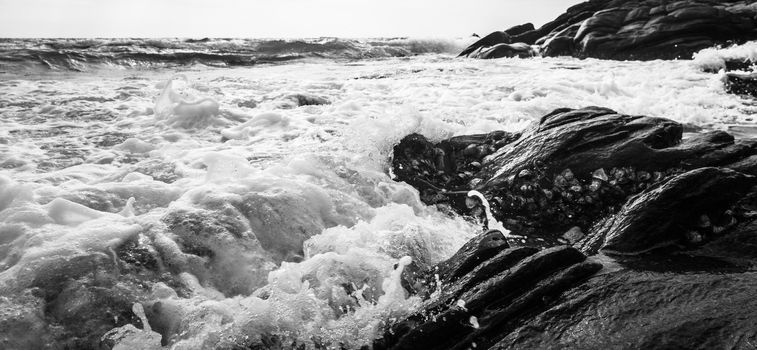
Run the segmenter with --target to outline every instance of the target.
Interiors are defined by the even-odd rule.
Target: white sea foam
[[[430,55],[417,57],[348,62],[319,61],[229,69],[188,68],[179,75],[164,71],[102,71],[96,75],[51,73],[34,77],[14,76],[0,81],[0,234],[0,289],[6,297],[0,304],[13,306],[16,311],[34,316],[42,302],[25,290],[54,274],[79,279],[97,265],[114,275],[121,271],[115,255],[124,241],[137,241],[176,284],[148,278],[140,295],[149,327],[123,326],[109,336],[121,347],[158,348],[160,337],[174,349],[211,348],[285,339],[310,345],[314,338],[331,348],[369,344],[391,320],[414,311],[420,300],[405,294],[398,281],[402,269],[411,262],[428,267],[450,256],[481,228],[421,204],[416,189],[389,179],[388,170],[393,145],[408,133],[419,132],[434,140],[462,134],[520,129],[557,107],[607,106],[622,113],[658,116],[712,128],[751,121],[753,108],[741,98],[724,93],[719,75],[704,73],[694,61],[613,62],[564,58],[473,60]],[[299,106],[290,97],[294,93],[322,98],[327,104]],[[40,330],[45,321],[29,316],[32,324]],[[441,43],[418,41],[419,47]]]
[[[693,61],[694,65],[702,70],[717,71],[726,68],[726,61],[745,62],[750,61],[753,63],[757,62],[757,42],[748,42],[741,45],[735,45],[723,48],[708,48],[694,54]]]

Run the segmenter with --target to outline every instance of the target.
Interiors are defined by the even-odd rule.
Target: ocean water
[[[627,62],[566,58],[475,60],[454,57],[469,40],[429,40],[389,39],[363,40],[319,39],[295,41],[259,40],[31,40],[0,41],[0,320],[23,319],[24,329],[4,331],[5,340],[38,348],[63,348],[50,331],[73,313],[98,312],[96,298],[85,292],[45,299],[35,292],[50,287],[56,275],[87,282],[63,282],[63,290],[88,291],[96,287],[133,296],[133,316],[144,321],[114,329],[116,348],[214,349],[268,342],[298,343],[310,348],[358,348],[380,335],[385,325],[419,308],[420,299],[406,295],[399,280],[403,268],[411,262],[428,267],[449,257],[481,228],[460,217],[421,203],[416,190],[390,178],[391,147],[406,135],[417,131],[434,140],[462,134],[521,129],[557,107],[606,106],[622,113],[667,117],[686,124],[689,130],[724,129],[741,136],[753,135],[756,101],[723,92],[723,59],[757,58],[757,44],[704,50],[694,60]],[[126,258],[150,262],[147,272],[125,265]],[[125,243],[134,249],[132,256],[122,252]],[[94,276],[100,272],[109,276],[101,283]]]

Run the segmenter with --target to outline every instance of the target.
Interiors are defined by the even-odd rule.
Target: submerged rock
[[[757,39],[757,10],[750,1],[721,1],[691,0],[667,1],[663,0],[603,1],[591,0],[572,6],[554,20],[537,29],[526,31],[516,30],[512,35],[511,42],[540,45],[542,53],[547,56],[570,55],[578,57],[589,57],[609,59],[688,59],[698,50],[716,45]],[[468,56],[467,48],[461,55]],[[495,42],[488,45],[490,47],[501,42]]]
[[[297,94],[292,94],[285,97],[285,98],[290,100],[297,104],[296,106],[323,105],[330,104],[330,102],[327,98],[320,96],[309,94],[299,93],[295,93]]]
[[[100,253],[92,253],[62,258],[50,259],[37,266],[38,271],[31,282],[31,293],[19,301],[17,315],[12,318],[28,327],[43,332],[39,340],[28,339],[24,337],[14,338],[13,342],[23,341],[28,344],[43,342],[59,345],[63,348],[82,349],[99,349],[100,337],[112,328],[132,324],[141,324],[141,320],[131,312],[132,305],[145,299],[149,292],[146,281],[150,278],[158,279],[154,275],[130,274],[130,262],[120,260],[117,256],[110,256]],[[19,331],[16,327],[4,328],[0,331],[0,335],[8,336],[8,332]],[[0,313],[0,324],[6,321],[5,316]],[[47,348],[38,344],[42,348]]]
[[[734,94],[755,97],[757,97],[757,73],[754,72],[750,73],[742,73],[730,72],[725,75],[725,86],[726,92]]]

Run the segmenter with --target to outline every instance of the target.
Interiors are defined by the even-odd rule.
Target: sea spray
[[[279,338],[311,345],[314,338],[331,347],[369,345],[391,322],[415,311],[421,299],[400,296],[399,288],[381,300],[404,256],[425,268],[447,259],[481,228],[422,203],[415,188],[391,180],[385,172],[394,142],[415,131],[437,140],[451,136],[498,130],[518,131],[555,108],[602,105],[624,113],[673,118],[694,127],[721,128],[753,118],[754,108],[740,97],[724,94],[718,75],[705,73],[689,61],[619,62],[572,58],[457,60],[446,54],[356,61],[318,60],[232,69],[208,67],[190,57],[181,66],[183,78],[157,64],[136,69],[105,67],[96,74],[34,69],[5,69],[0,84],[0,166],[0,305],[22,319],[1,319],[18,326],[0,330],[3,338],[18,342],[16,348],[43,348],[46,343],[76,338],[95,342],[110,329],[125,330],[108,313],[124,315],[118,322],[134,322],[130,333],[147,336],[137,349],[157,345],[161,339],[176,349],[251,346]],[[324,97],[331,104],[295,106],[286,98],[295,91]],[[140,301],[153,333],[145,333],[131,306]],[[244,40],[209,40],[205,45],[225,48],[250,44]],[[219,110],[196,105],[176,111],[176,103],[213,100]],[[67,57],[48,60],[51,66],[65,66]],[[612,71],[612,81],[596,80]],[[90,70],[98,59],[79,66]],[[95,40],[94,49],[109,50]],[[91,286],[90,276],[104,283]],[[31,330],[40,337],[27,338]]]
[[[513,235],[510,234],[510,230],[507,230],[500,221],[497,220],[493,215],[491,211],[489,202],[480,192],[475,190],[470,190],[466,196],[476,198],[481,201],[483,206],[487,221],[487,229],[492,230],[497,230],[501,232],[505,237],[510,238],[521,238],[521,236]]]
[[[186,85],[187,79],[183,74],[168,80],[164,85],[163,90],[157,99],[154,108],[155,114],[158,118],[167,120],[171,126],[187,128],[202,127],[214,122],[218,123],[220,120],[215,118],[219,113],[219,105],[217,101],[212,98],[206,97],[195,97],[187,86],[182,90],[177,90],[174,86],[176,81]]]

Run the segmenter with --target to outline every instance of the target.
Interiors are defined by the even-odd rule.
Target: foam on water
[[[726,68],[726,62],[730,61],[739,62],[757,62],[757,42],[748,42],[741,45],[735,45],[724,48],[711,48],[705,49],[695,54],[693,58],[693,63],[702,70],[717,71]]]
[[[400,284],[401,270],[411,262],[428,267],[450,256],[482,228],[422,204],[415,189],[391,179],[388,170],[393,146],[404,136],[415,131],[435,140],[457,135],[498,130],[519,130],[557,107],[607,106],[623,113],[665,117],[711,129],[752,122],[753,108],[747,100],[724,93],[719,74],[704,73],[698,61],[614,62],[565,58],[480,60],[454,59],[443,54],[348,62],[326,61],[230,69],[188,68],[179,73],[166,70],[101,71],[93,74],[48,73],[28,76],[5,73],[0,80],[0,292],[0,309],[27,316],[23,327],[45,330],[48,325],[36,314],[51,302],[58,311],[75,304],[68,295],[40,299],[29,291],[87,287],[89,283],[131,292],[127,311],[133,318],[133,324],[116,327],[105,337],[118,348],[208,349],[259,344],[321,344],[326,348],[359,347],[381,334],[386,323],[414,311],[421,300],[406,295]],[[52,338],[29,339],[19,326],[2,335],[21,344],[42,346]],[[66,276],[65,285],[53,276]]]

